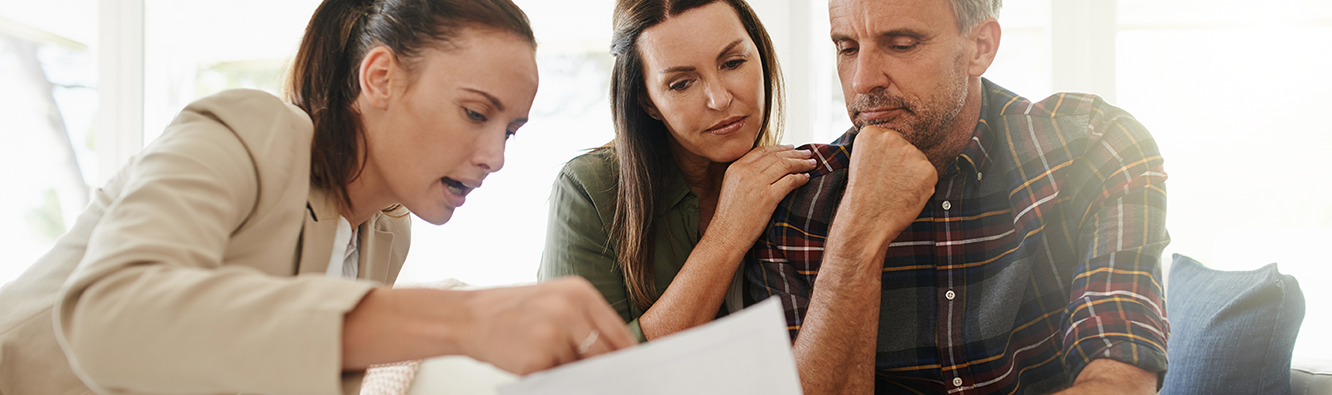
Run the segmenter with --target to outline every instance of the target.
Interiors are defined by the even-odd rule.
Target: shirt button
[[[951,203],[948,201],[944,201],[942,204],[942,208],[945,210],[950,210],[951,208]]]
[[[983,180],[983,173],[979,172],[977,174],[977,180],[979,181]]]
[[[952,300],[954,299],[956,295],[954,291],[952,290],[948,290],[945,295],[946,299],[948,300]]]
[[[952,382],[954,386],[960,387],[963,383],[963,380],[960,378],[954,378]]]

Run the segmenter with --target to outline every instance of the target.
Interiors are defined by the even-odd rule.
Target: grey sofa
[[[1292,395],[1332,395],[1332,359],[1320,359],[1296,358],[1292,361],[1291,381]]]

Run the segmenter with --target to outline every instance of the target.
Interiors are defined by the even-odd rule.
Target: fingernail
[[[795,147],[795,145],[793,144],[785,144],[782,146],[792,149],[796,148]]]
[[[816,165],[818,164],[817,160],[813,159],[808,159],[809,163],[812,165]]]

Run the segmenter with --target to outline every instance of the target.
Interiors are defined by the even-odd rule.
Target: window
[[[1181,1],[1119,0],[1115,66],[1119,103],[1152,131],[1167,162],[1169,207],[1168,227],[1173,241],[1168,251],[1193,256],[1213,268],[1225,270],[1251,270],[1276,261],[1281,271],[1299,279],[1308,307],[1294,355],[1324,358],[1332,347],[1332,340],[1315,334],[1332,332],[1332,290],[1319,284],[1332,277],[1332,261],[1320,247],[1332,239],[1332,185],[1322,170],[1326,165],[1324,151],[1332,147],[1332,134],[1323,117],[1332,100],[1326,93],[1332,82],[1326,67],[1332,60],[1332,2],[1287,0],[1257,6],[1237,1]]]
[[[1005,0],[999,19],[1002,33],[999,50],[995,60],[985,74],[986,78],[1014,92],[1037,101],[1054,93],[1052,75],[1051,1],[1047,0]]]
[[[144,52],[143,141],[145,145],[154,140],[183,108],[193,101],[227,89],[243,88],[263,90],[281,97],[288,62],[298,48],[307,23],[321,1],[315,0],[239,0],[223,2],[212,2],[189,0],[144,0]]]
[[[517,4],[528,14],[539,42],[537,54],[540,84],[527,124],[506,144],[506,164],[502,170],[487,177],[483,186],[469,194],[466,205],[457,210],[448,224],[436,226],[414,218],[412,248],[398,281],[433,281],[453,277],[472,284],[495,285],[535,281],[545,240],[548,198],[554,180],[564,163],[585,151],[609,143],[614,135],[610,119],[609,88],[612,58],[608,55],[613,2],[608,0],[553,1],[543,0],[517,0]]]
[[[0,138],[4,143],[0,153],[0,169],[5,169],[6,188],[0,199],[0,236],[7,257],[0,264],[0,285],[9,282],[52,247],[54,240],[71,226],[88,201],[89,186],[97,177],[97,159],[92,133],[93,117],[98,109],[96,46],[97,41],[95,2],[90,0],[64,0],[43,2],[13,2],[0,9],[0,77]]]

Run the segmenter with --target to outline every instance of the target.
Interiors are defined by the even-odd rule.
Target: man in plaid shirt
[[[751,252],[746,271],[750,301],[777,295],[783,302],[805,394],[878,393],[1020,394],[1155,394],[1166,367],[1166,339],[1169,331],[1160,281],[1159,255],[1170,240],[1165,230],[1166,199],[1162,158],[1149,133],[1131,115],[1090,94],[1058,94],[1034,103],[981,78],[999,49],[998,0],[830,0],[831,32],[849,114],[856,127],[833,144],[812,146],[821,165],[806,185],[791,194],[776,210],[769,227]]]

